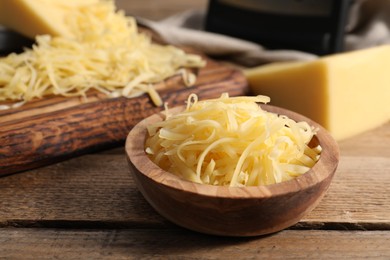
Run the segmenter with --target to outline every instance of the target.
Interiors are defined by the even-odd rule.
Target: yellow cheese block
[[[98,0],[20,0],[0,0],[0,24],[1,24],[30,38],[35,38],[36,35],[48,34],[56,36],[61,36],[70,38],[73,37],[70,28],[66,24],[67,17],[77,8],[90,4],[98,2]]]
[[[390,45],[385,45],[368,49],[327,56],[314,61],[305,62],[277,63],[246,70],[245,73],[252,91],[256,95],[266,95],[271,97],[271,104],[289,109],[307,116],[327,128],[337,140],[345,139],[381,125],[390,120]]]

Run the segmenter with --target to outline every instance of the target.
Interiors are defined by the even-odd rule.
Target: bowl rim
[[[219,186],[208,184],[202,184],[189,181],[174,174],[162,169],[151,160],[146,153],[144,146],[147,134],[146,125],[164,119],[164,112],[160,112],[152,115],[142,120],[132,128],[127,137],[125,147],[127,159],[138,172],[152,181],[156,183],[173,189],[208,197],[227,198],[243,199],[252,198],[265,198],[285,195],[289,193],[294,193],[300,190],[307,189],[316,185],[333,176],[339,163],[339,150],[337,142],[325,128],[312,120],[298,113],[276,106],[260,104],[263,110],[287,116],[296,121],[305,121],[319,130],[315,136],[322,147],[321,156],[315,165],[307,172],[295,178],[290,180],[268,185],[250,186],[241,187]],[[169,109],[169,113],[176,113],[183,110],[186,106],[178,106]]]

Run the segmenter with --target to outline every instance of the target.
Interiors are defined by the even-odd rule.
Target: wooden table
[[[189,258],[215,259],[222,258],[266,258],[307,258],[311,259],[348,258],[354,259],[367,258],[390,259],[390,122],[381,127],[339,143],[341,151],[341,160],[334,180],[327,194],[317,208],[294,226],[287,230],[263,237],[243,238],[218,237],[195,233],[176,226],[170,223],[157,214],[146,202],[135,186],[134,182],[129,173],[123,147],[97,153],[92,153],[52,165],[0,178],[0,258],[40,258],[90,259],[109,258],[113,259],[170,258],[176,259]],[[151,19],[158,19],[188,8],[205,8],[206,1],[182,1],[178,0],[160,1],[147,0],[127,1],[118,1],[118,6],[125,9],[130,14],[138,14]]]

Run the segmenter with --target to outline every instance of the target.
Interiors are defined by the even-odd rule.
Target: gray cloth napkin
[[[284,61],[313,60],[319,57],[316,55],[295,50],[269,50],[258,44],[224,35],[204,31],[204,22],[206,13],[203,11],[190,10],[167,18],[157,22],[137,17],[137,20],[140,24],[150,28],[158,34],[166,43],[178,45],[190,46],[208,55],[216,57],[223,57],[244,66],[255,66],[273,62]],[[346,27],[345,46],[346,51],[371,47],[390,43],[390,0],[359,0],[354,3],[351,9]]]

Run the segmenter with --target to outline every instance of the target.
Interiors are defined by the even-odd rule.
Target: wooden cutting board
[[[109,148],[123,145],[126,137],[130,129],[143,118],[163,109],[154,105],[147,94],[134,98],[128,99],[123,97],[110,99],[101,94],[96,93],[89,96],[87,100],[75,98],[54,97],[33,101],[17,109],[13,109],[0,111],[0,176],[22,171],[49,164],[89,152],[99,151]],[[200,99],[219,97],[221,93],[228,92],[231,96],[248,94],[248,89],[245,78],[239,70],[212,60],[207,59],[207,66],[197,71],[198,79],[193,87],[185,87],[180,76],[175,76],[155,86],[164,102],[168,102],[169,107],[183,105],[189,94],[196,93]]]

